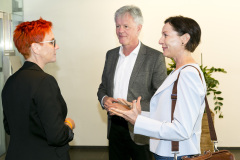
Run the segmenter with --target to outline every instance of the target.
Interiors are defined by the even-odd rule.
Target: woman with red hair
[[[6,156],[6,160],[14,160],[18,159],[23,160],[68,160],[70,159],[68,151],[69,147],[68,143],[74,138],[73,129],[76,127],[74,121],[70,118],[66,118],[67,112],[67,106],[62,96],[58,85],[54,77],[48,74],[43,71],[44,66],[48,63],[56,61],[56,50],[60,48],[56,43],[52,29],[52,23],[41,18],[38,21],[24,22],[18,25],[15,30],[13,39],[16,47],[26,60],[23,66],[7,80],[2,92],[2,100],[4,116],[4,126],[5,130],[10,136],[10,142]]]

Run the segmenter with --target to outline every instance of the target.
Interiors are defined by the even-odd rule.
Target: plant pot
[[[214,146],[212,142],[211,143],[211,139],[210,135],[208,122],[207,113],[204,113],[203,116],[202,122],[202,126],[201,141],[200,140],[201,154],[205,153],[204,152],[204,151],[208,151],[209,150],[213,152],[214,150]],[[213,120],[213,124],[214,122],[214,114],[211,110],[211,116]]]

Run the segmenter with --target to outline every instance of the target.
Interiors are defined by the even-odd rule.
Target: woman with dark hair
[[[174,155],[172,152],[171,141],[179,141],[179,149],[178,160],[183,156],[188,156],[198,154],[200,153],[201,122],[205,107],[205,103],[206,85],[203,74],[199,66],[193,58],[192,53],[200,42],[201,30],[197,22],[193,19],[181,16],[166,18],[165,24],[162,30],[162,36],[159,41],[159,44],[162,45],[163,53],[165,57],[172,58],[176,63],[176,68],[166,79],[153,96],[150,103],[150,114],[148,118],[146,115],[141,115],[141,103],[140,105],[141,96],[138,100],[133,102],[132,109],[125,111],[115,108],[111,109],[113,113],[123,117],[134,125],[134,134],[140,134],[151,137],[150,142],[150,149],[154,154],[156,160],[162,160],[164,159],[173,160]],[[177,98],[175,109],[173,116],[173,120],[171,120],[172,101],[171,96],[174,83],[177,79],[178,77]],[[124,100],[120,99],[118,100],[124,103]],[[202,81],[199,75],[200,72],[202,79]],[[180,77],[178,76],[181,71]]]
[[[62,96],[58,85],[54,77],[48,74],[43,71],[44,66],[48,63],[56,61],[56,50],[60,48],[56,43],[52,29],[52,23],[41,18],[39,20],[35,21],[21,23],[15,28],[13,39],[16,47],[26,60],[24,64],[18,71],[8,78],[2,92],[2,99],[4,118],[4,126],[6,133],[10,135],[10,142],[6,156],[6,160],[68,160],[70,159],[68,151],[69,147],[68,143],[73,139],[73,129],[76,127],[74,121],[70,118],[66,118],[67,112],[67,106]]]

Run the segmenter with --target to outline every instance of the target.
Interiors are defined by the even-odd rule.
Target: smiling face
[[[43,45],[41,45],[39,54],[41,59],[44,64],[50,63],[51,62],[55,62],[56,60],[56,50],[60,48],[59,47],[56,43],[55,46],[55,48],[52,42],[47,42],[45,43],[40,43]],[[48,32],[50,33],[46,33],[45,37],[43,41],[43,42],[46,41],[50,41],[54,40],[54,35],[52,31]]]
[[[162,36],[159,41],[159,44],[162,45],[163,51],[164,56],[170,58],[174,58],[178,56],[178,54],[184,51],[185,46],[181,43],[183,43],[183,39],[181,35],[180,37],[178,34],[169,23],[166,23],[163,28],[162,31]]]
[[[123,47],[128,45],[133,46],[138,44],[138,36],[141,30],[142,25],[137,25],[134,21],[133,17],[128,13],[127,13],[122,16],[117,17],[116,20],[116,33],[119,40],[119,43],[123,45]]]

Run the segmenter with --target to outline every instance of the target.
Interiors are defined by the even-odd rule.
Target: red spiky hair
[[[43,40],[47,32],[48,34],[52,27],[52,22],[48,21],[45,20],[40,17],[40,19],[35,21],[27,22],[23,22],[19,24],[16,28],[14,32],[13,39],[15,45],[18,50],[24,57],[26,60],[30,55],[30,48],[32,43],[44,41]]]

